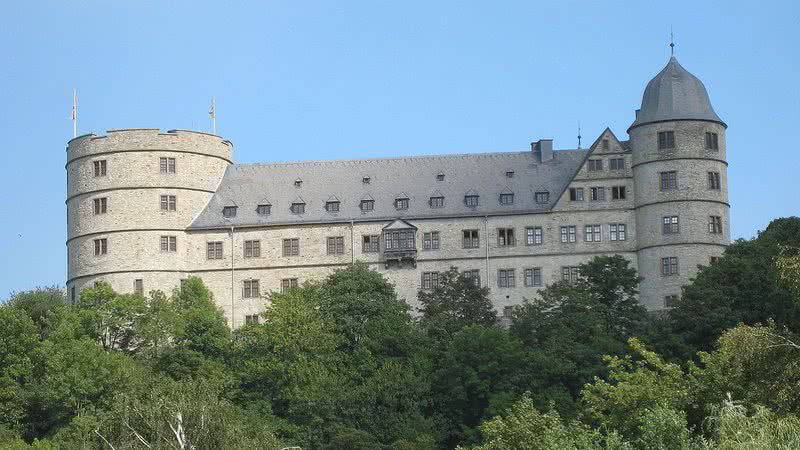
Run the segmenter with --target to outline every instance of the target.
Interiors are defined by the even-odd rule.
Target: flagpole
[[[216,121],[215,104],[214,97],[212,96],[210,109],[209,114],[212,119],[212,127],[213,133],[211,133],[215,135],[217,134],[216,127]]]
[[[73,106],[72,111],[73,133],[73,138],[77,137],[77,96],[76,89],[73,89]]]

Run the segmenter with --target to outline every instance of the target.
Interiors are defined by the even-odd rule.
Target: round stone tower
[[[101,280],[109,282],[116,291],[124,293],[159,289],[169,292],[184,277],[191,250],[185,231],[197,214],[205,207],[221,180],[227,166],[232,164],[232,143],[217,136],[200,132],[175,130],[163,133],[156,129],[109,130],[105,136],[83,135],[69,141],[67,149],[67,210],[68,296],[72,301],[78,298],[80,290]]]
[[[707,265],[722,254],[730,239],[725,135],[726,125],[713,110],[703,83],[680,65],[672,56],[665,68],[649,82],[644,92],[641,107],[628,131],[632,148],[632,165],[635,189],[638,265],[644,279],[640,286],[640,300],[650,311],[669,307],[681,292],[681,286],[688,284],[697,273],[698,265]]]

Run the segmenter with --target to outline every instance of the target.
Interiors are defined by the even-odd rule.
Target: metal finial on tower
[[[216,121],[215,102],[214,98],[212,95],[210,108],[209,112],[209,115],[212,120],[212,132],[215,136],[216,134]]]
[[[674,37],[672,29],[672,27],[671,26],[670,39],[670,46],[671,56],[674,56],[674,48],[675,46],[674,41]]]
[[[581,132],[581,126],[579,121],[578,126],[578,136],[577,134],[578,142],[578,149],[581,149],[581,137],[582,139]]]
[[[77,93],[75,88],[73,91],[72,120],[73,130],[73,138],[77,137]]]

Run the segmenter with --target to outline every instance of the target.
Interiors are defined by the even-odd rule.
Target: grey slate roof
[[[643,95],[641,107],[637,114],[634,122],[629,129],[643,124],[661,121],[685,119],[696,120],[705,120],[723,123],[714,110],[711,104],[705,87],[701,81],[682,67],[673,55],[668,63],[648,84]]]
[[[561,150],[553,152],[553,159],[541,164],[531,151],[496,153],[462,154],[355,160],[241,164],[229,166],[216,192],[206,207],[194,221],[190,228],[208,228],[351,221],[403,219],[545,211],[551,208],[576,173],[589,150]],[[479,194],[479,207],[473,208],[465,206],[464,197],[467,193]],[[514,192],[514,205],[499,205],[500,192]],[[330,198],[340,201],[339,213],[328,213],[324,205]],[[236,218],[224,219],[221,210],[226,206],[238,206]],[[535,204],[534,192],[550,192],[548,204]],[[430,208],[429,197],[445,196],[444,208]],[[409,198],[409,209],[396,211],[394,203],[395,198]],[[374,211],[362,212],[360,206],[361,199],[374,199]],[[306,203],[304,214],[292,214],[289,206],[294,202]],[[258,204],[271,204],[271,214],[262,217],[255,212]],[[505,176],[508,171],[515,172],[512,178]],[[365,176],[370,178],[369,184],[362,183]],[[436,177],[440,173],[445,175],[441,182]],[[296,180],[301,180],[300,187],[296,186]]]

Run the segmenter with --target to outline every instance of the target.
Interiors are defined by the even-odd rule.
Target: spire
[[[672,31],[672,27],[671,26],[670,39],[670,45],[671,57],[674,57],[674,46],[675,48],[674,40],[674,36]]]

